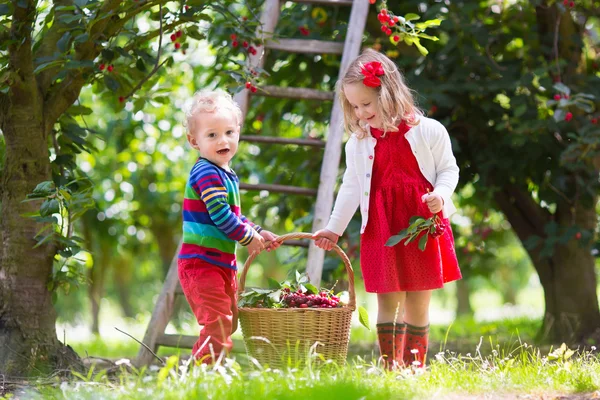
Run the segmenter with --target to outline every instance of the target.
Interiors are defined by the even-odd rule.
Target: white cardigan
[[[420,169],[424,176],[433,186],[433,192],[441,195],[444,201],[443,216],[447,218],[457,211],[450,197],[457,186],[459,176],[459,169],[452,151],[449,135],[445,127],[437,121],[423,116],[419,118],[419,124],[413,127],[407,132],[406,137],[418,163]],[[367,134],[363,139],[358,139],[356,134],[352,134],[345,147],[347,168],[344,174],[343,179],[327,229],[341,236],[355,213],[356,209],[360,204],[362,220],[360,233],[364,233],[368,220],[368,211],[371,187],[371,177],[377,140],[370,135],[370,130],[367,125]]]

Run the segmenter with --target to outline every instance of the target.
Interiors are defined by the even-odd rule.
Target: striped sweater
[[[237,242],[245,246],[251,242],[255,229],[260,231],[260,227],[249,222],[241,213],[240,203],[239,180],[236,174],[225,170],[205,159],[199,158],[191,171],[185,190],[183,208],[183,244],[178,258],[199,258],[215,265],[233,269],[237,269],[235,253]]]

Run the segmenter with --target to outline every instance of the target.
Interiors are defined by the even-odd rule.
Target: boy
[[[242,112],[229,94],[221,90],[199,92],[194,97],[193,105],[186,115],[188,131],[187,138],[192,148],[198,150],[200,156],[190,173],[185,191],[183,209],[183,242],[178,261],[178,273],[183,291],[199,323],[202,327],[199,338],[193,348],[193,356],[202,362],[211,363],[222,351],[229,352],[232,348],[231,334],[237,329],[237,268],[235,252],[237,241],[251,253],[263,251],[265,242],[276,239],[275,235],[250,222],[241,214],[238,176],[229,168],[229,163],[237,151],[238,147]],[[268,250],[280,247],[275,242]]]

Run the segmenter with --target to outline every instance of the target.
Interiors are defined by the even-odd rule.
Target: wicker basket
[[[239,312],[239,319],[248,355],[258,360],[261,365],[276,368],[287,366],[295,367],[303,365],[310,353],[318,353],[321,357],[316,357],[315,360],[332,360],[340,365],[346,362],[352,314],[356,307],[353,270],[347,255],[336,245],[333,249],[342,259],[345,265],[349,283],[349,301],[346,306],[338,308],[283,308],[277,309],[240,307]],[[251,255],[247,260],[240,277],[239,294],[244,291],[247,272],[255,256]],[[276,242],[302,238],[312,238],[312,234],[304,233],[291,233],[277,237]]]

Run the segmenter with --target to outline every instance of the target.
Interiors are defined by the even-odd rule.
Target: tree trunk
[[[130,300],[130,289],[133,278],[133,264],[132,259],[128,256],[120,256],[113,259],[114,267],[114,281],[119,301],[125,317],[130,318],[135,318],[135,313]]]
[[[527,250],[541,281],[545,298],[545,316],[539,339],[553,343],[568,342],[568,343],[581,342],[586,338],[595,334],[600,327],[600,313],[597,295],[597,284],[594,258],[591,254],[591,244],[584,245],[574,237],[568,243],[556,245],[551,257],[540,256],[541,246]],[[512,186],[507,186],[494,197],[521,241],[525,241],[532,235],[544,236],[544,226],[551,219],[531,198],[525,189],[519,190]],[[597,202],[596,197],[590,206],[585,206],[575,200],[576,204],[558,203],[556,215],[557,223],[563,228],[576,225],[587,231],[594,232],[597,217],[593,205]]]
[[[32,251],[36,243],[35,237],[42,225],[23,215],[39,208],[39,202],[22,202],[38,183],[49,180],[51,176],[46,132],[43,127],[41,99],[36,95],[38,91],[23,84],[23,96],[15,96],[1,127],[6,141],[6,160],[1,179],[1,190],[2,207],[0,223],[3,241],[0,257],[0,374],[13,376],[48,372],[48,368],[67,368],[77,356],[71,349],[62,345],[57,338],[55,326],[56,316],[47,284],[52,270],[54,250],[51,246],[41,246]]]
[[[469,285],[467,280],[463,278],[457,281],[456,291],[457,300],[456,316],[472,315],[473,311],[470,301],[470,290]]]

